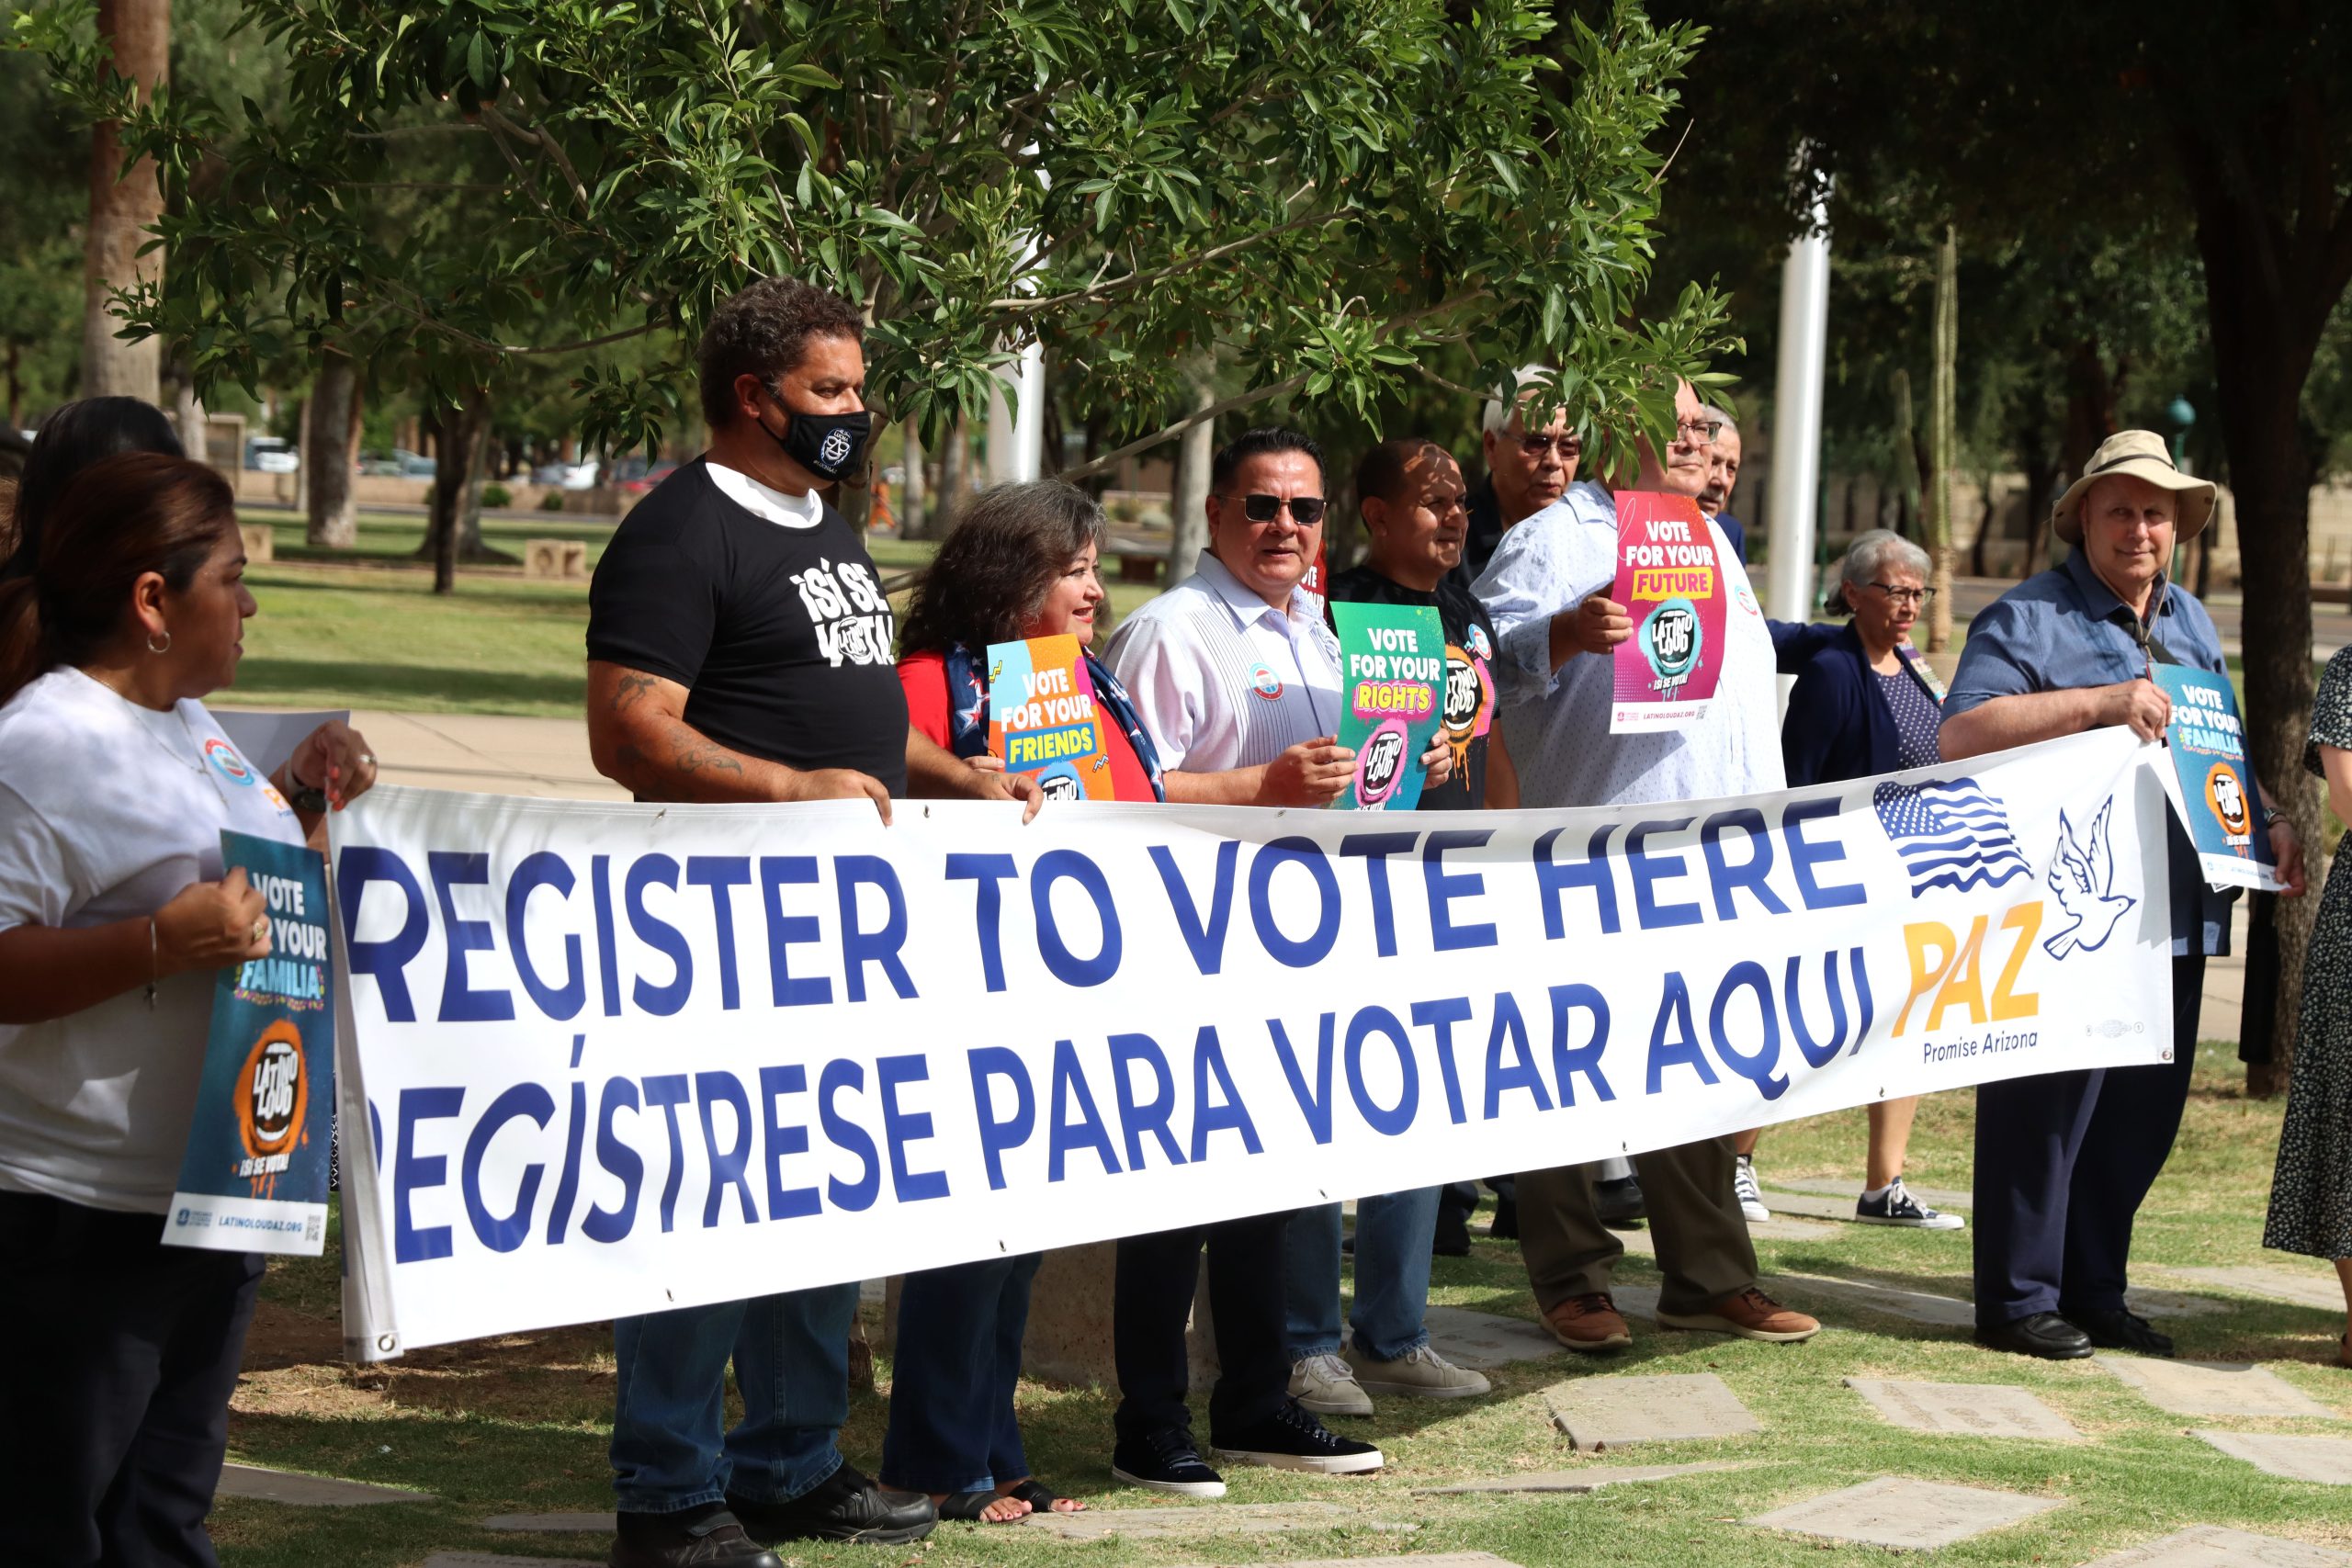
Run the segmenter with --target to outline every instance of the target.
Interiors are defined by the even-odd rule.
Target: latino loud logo
[[[246,1157],[239,1163],[238,1176],[249,1179],[266,1179],[287,1170],[292,1151],[300,1140],[306,1118],[309,1086],[300,1032],[290,1021],[281,1020],[271,1022],[259,1036],[240,1070],[234,1098],[240,1141]]]
[[[1357,779],[1358,804],[1365,807],[1380,807],[1394,794],[1404,774],[1408,734],[1404,723],[1393,719],[1380,726],[1366,740],[1362,751]]]
[[[1670,694],[1687,681],[1698,665],[1702,651],[1702,630],[1697,608],[1686,598],[1677,597],[1665,600],[1644,620],[1639,630],[1639,646],[1655,676],[1655,689]]]
[[[2206,803],[2233,844],[2249,839],[2252,820],[2245,787],[2235,769],[2226,762],[2217,762],[2210,769],[2205,781]]]

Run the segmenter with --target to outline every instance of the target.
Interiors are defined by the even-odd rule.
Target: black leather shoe
[[[2052,1359],[2083,1359],[2093,1354],[2093,1340],[2081,1330],[2057,1313],[2045,1312],[1997,1325],[1978,1327],[1974,1336],[1976,1342],[1989,1348]]]
[[[802,1496],[785,1503],[760,1503],[729,1496],[728,1505],[752,1537],[766,1542],[815,1540],[879,1544],[905,1543],[929,1535],[937,1523],[937,1510],[926,1495],[884,1489],[846,1461],[830,1478]]]
[[[784,1568],[778,1557],[748,1536],[738,1519],[724,1507],[713,1506],[673,1514],[618,1513],[616,1536],[608,1559],[611,1568]]]
[[[1638,1229],[1646,1216],[1645,1201],[1637,1178],[1630,1176],[1615,1179],[1596,1181],[1593,1188],[1597,1216],[1605,1227],[1623,1230]]]
[[[2153,1327],[2147,1320],[2125,1309],[2078,1309],[2066,1312],[2065,1317],[2080,1328],[2093,1345],[2100,1348],[2130,1350],[2156,1357],[2168,1358],[2175,1356],[2174,1339]]]

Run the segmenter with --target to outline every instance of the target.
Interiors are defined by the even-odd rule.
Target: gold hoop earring
[[[145,642],[149,652],[159,656],[168,653],[172,646],[172,634],[166,629],[159,634],[151,633]],[[161,646],[156,645],[158,634],[161,637]]]

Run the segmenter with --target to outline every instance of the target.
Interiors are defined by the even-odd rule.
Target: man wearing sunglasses
[[[1729,591],[1724,670],[1706,717],[1677,732],[1611,735],[1609,719],[1613,683],[1611,649],[1633,634],[1629,615],[1607,596],[1616,576],[1617,512],[1610,487],[1586,481],[1507,534],[1476,588],[1498,630],[1500,716],[1526,807],[1669,803],[1783,788],[1772,636],[1746,577],[1719,529],[1707,525]],[[1816,1320],[1775,1303],[1758,1287],[1755,1253],[1735,1190],[1731,1140],[1715,1138],[1634,1156],[1665,1275],[1657,1318],[1662,1326],[1711,1330],[1765,1341],[1802,1341],[1818,1331]],[[1555,1339],[1579,1352],[1612,1351],[1631,1345],[1631,1335],[1608,1290],[1623,1245],[1604,1227],[1595,1190],[1598,1166],[1521,1173],[1516,1185],[1521,1245],[1538,1304]],[[1677,382],[1675,437],[1663,454],[1639,439],[1637,472],[1615,477],[1621,488],[1697,497],[1704,487],[1716,425],[1688,382]]]
[[[1468,524],[1462,559],[1452,575],[1465,589],[1487,565],[1504,532],[1559,500],[1576,478],[1581,453],[1580,440],[1569,424],[1566,409],[1556,410],[1540,432],[1527,430],[1521,407],[1555,376],[1547,367],[1529,365],[1515,372],[1515,390],[1509,403],[1500,395],[1487,400],[1483,412],[1481,443],[1487,471],[1487,479],[1467,496]]]
[[[1710,408],[1703,416],[1718,422],[1718,430],[1711,446],[1706,482],[1699,497],[1701,510],[1724,535],[1736,558],[1745,564],[1745,526],[1726,510],[1741,468],[1742,445],[1739,430],[1728,413]]]

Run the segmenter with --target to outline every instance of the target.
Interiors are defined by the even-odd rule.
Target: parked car
[[[640,495],[650,491],[681,466],[674,460],[663,459],[646,467],[640,458],[634,461],[635,472],[625,471],[616,487],[626,493]]]
[[[248,470],[277,474],[297,472],[300,468],[300,456],[291,443],[283,438],[265,435],[249,437],[245,444],[243,467]]]
[[[583,491],[594,488],[601,467],[597,458],[588,457],[571,462],[560,461],[539,465],[532,470],[531,479],[533,483],[572,491]]]
[[[403,448],[364,452],[359,458],[358,473],[370,476],[414,478],[430,479],[435,476],[437,466],[435,460]]]

